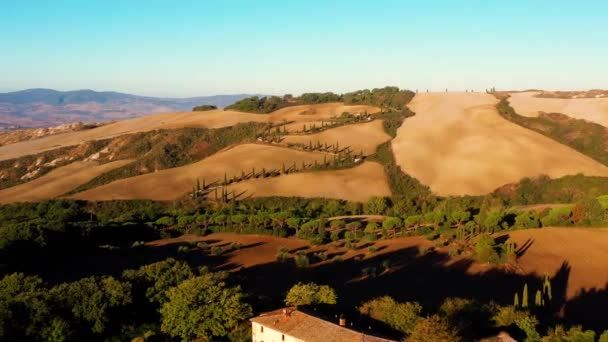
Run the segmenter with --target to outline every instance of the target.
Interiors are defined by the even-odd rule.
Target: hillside
[[[36,201],[53,198],[59,196],[96,177],[106,172],[121,167],[133,161],[130,160],[119,160],[103,164],[93,161],[78,161],[58,168],[50,172],[39,178],[23,184],[0,190],[0,204],[13,202]]]
[[[546,97],[537,97],[541,93],[535,92],[520,92],[516,93],[510,93],[509,102],[516,112],[521,115],[532,117],[537,117],[541,112],[548,113],[558,113],[566,115],[576,119],[582,119],[593,122],[608,127],[608,97],[576,98],[562,98],[556,97],[552,98]]]
[[[48,89],[30,89],[21,91],[0,94],[0,130],[4,127],[44,127],[58,125],[78,121],[89,123],[96,122],[118,120],[148,115],[156,113],[182,111],[190,110],[195,106],[203,104],[216,106],[221,108],[233,102],[249,96],[245,94],[207,96],[186,98],[163,98],[134,95],[116,92],[99,92],[91,90],[59,91]]]
[[[310,105],[287,107],[267,115],[254,114],[231,111],[216,110],[201,112],[187,112],[160,114],[139,118],[119,121],[92,129],[48,136],[42,138],[6,145],[0,147],[0,160],[11,159],[26,155],[33,154],[61,147],[75,145],[88,141],[105,139],[121,135],[143,132],[161,129],[172,129],[188,127],[220,128],[234,125],[241,122],[266,122],[278,124],[285,122],[295,122],[299,123],[331,118],[344,112],[359,113],[366,111],[370,113],[378,112],[379,108],[363,105],[348,106],[340,103],[330,103],[332,104]],[[296,124],[297,129],[301,129],[301,124]]]
[[[408,120],[398,129],[398,133],[392,144],[397,164],[407,173],[418,179],[424,184],[430,186],[432,191],[440,195],[480,195],[488,193],[502,185],[518,181],[522,178],[544,174],[554,177],[582,173],[586,175],[608,176],[608,168],[595,160],[540,134],[524,128],[506,120],[499,115],[495,106],[498,101],[493,95],[477,93],[419,93],[408,106],[417,114]]]
[[[264,168],[268,170],[279,169],[285,164],[295,163],[299,165],[303,162],[308,164],[323,161],[325,154],[318,152],[302,152],[286,148],[257,144],[243,144],[215,154],[198,162],[184,166],[135,177],[126,178],[79,193],[71,197],[78,199],[94,200],[133,199],[172,200],[185,196],[193,187],[198,179],[207,184],[222,181],[225,175],[229,177],[240,176],[243,172],[248,173],[254,168],[259,172]]]

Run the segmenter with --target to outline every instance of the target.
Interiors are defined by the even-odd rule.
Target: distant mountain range
[[[0,128],[15,127],[47,127],[77,121],[86,122],[97,122],[117,120],[148,115],[157,113],[179,111],[190,111],[195,105],[213,105],[221,108],[252,95],[244,94],[206,96],[186,98],[164,98],[141,96],[116,92],[99,92],[91,90],[59,91],[48,89],[29,89],[27,90],[5,93],[0,93]]]

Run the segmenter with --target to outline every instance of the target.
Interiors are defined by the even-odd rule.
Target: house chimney
[[[346,326],[346,319],[344,315],[341,315],[339,319],[339,326],[344,327]]]

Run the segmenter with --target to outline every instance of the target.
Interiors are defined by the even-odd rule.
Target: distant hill
[[[59,91],[48,89],[30,89],[21,91],[5,93],[0,93],[0,128],[13,127],[41,127],[52,126],[75,121],[90,122],[96,122],[116,120],[142,116],[156,113],[178,111],[190,111],[194,106],[203,105],[212,105],[221,108],[252,95],[248,94],[220,95],[185,98],[164,98],[141,96],[116,92],[99,92],[91,90]]]

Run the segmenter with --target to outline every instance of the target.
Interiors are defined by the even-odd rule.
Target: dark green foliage
[[[179,337],[183,340],[191,340],[195,338],[210,340],[214,337],[222,337],[238,326],[240,322],[252,315],[252,310],[250,306],[243,302],[244,296],[239,287],[230,287],[224,281],[223,277],[219,277],[215,274],[210,273],[197,277],[191,278],[170,289],[166,293],[168,300],[160,309],[162,326],[161,330],[172,336]]]
[[[414,92],[407,90],[401,90],[397,87],[392,87],[388,86],[383,88],[375,88],[371,90],[367,89],[344,94],[341,98],[345,104],[365,104],[379,107],[384,111],[402,111],[407,109],[406,105],[411,101],[415,94]]]
[[[111,277],[91,277],[84,278],[76,282],[61,284],[51,289],[50,294],[51,298],[57,303],[60,311],[69,312],[70,319],[88,327],[95,333],[103,333],[107,325],[111,320],[113,315],[117,314],[119,310],[131,302],[131,284],[120,281]]]
[[[192,111],[196,112],[199,111],[205,111],[216,110],[217,108],[217,106],[211,105],[198,105],[200,106],[195,106]]]
[[[332,305],[337,303],[337,296],[334,289],[326,285],[319,285],[312,282],[310,283],[298,283],[290,288],[285,298],[285,304],[292,306],[297,306],[317,304],[328,304]]]
[[[421,183],[416,179],[404,173],[394,160],[394,155],[392,151],[390,142],[386,142],[386,143],[379,145],[375,154],[367,159],[375,162],[376,161],[382,164],[388,179],[390,188],[394,195],[401,195],[408,198],[419,197],[425,197],[430,196],[431,193],[429,188]]]
[[[263,114],[272,112],[285,106],[286,105],[282,98],[276,96],[264,97],[253,96],[253,97],[246,98],[238,101],[231,105],[225,107],[225,110],[233,110],[254,113],[258,113]]]
[[[417,323],[421,319],[422,307],[417,302],[408,302],[402,303],[396,302],[393,298],[386,296],[383,297],[376,298],[362,304],[358,309],[360,313],[382,322],[399,331],[407,335],[412,331]]]
[[[341,102],[341,96],[329,92],[327,93],[307,93],[295,98],[289,95],[282,97],[275,96],[263,97],[255,96],[243,99],[225,108],[227,110],[233,110],[254,113],[264,114],[272,112],[285,107],[297,105],[326,103],[331,102]]]
[[[149,302],[161,305],[166,302],[166,291],[170,288],[176,286],[185,280],[192,278],[194,274],[189,266],[184,261],[177,261],[173,258],[169,258],[159,262],[143,266],[136,270],[126,270],[123,274],[124,278],[133,284],[134,290],[143,293]]]
[[[501,200],[507,205],[521,205],[543,203],[574,203],[589,197],[602,195],[608,193],[608,177],[585,176],[579,173],[578,175],[566,176],[556,179],[552,179],[547,176],[541,176],[534,178],[524,178],[518,183],[498,189],[490,196]]]

